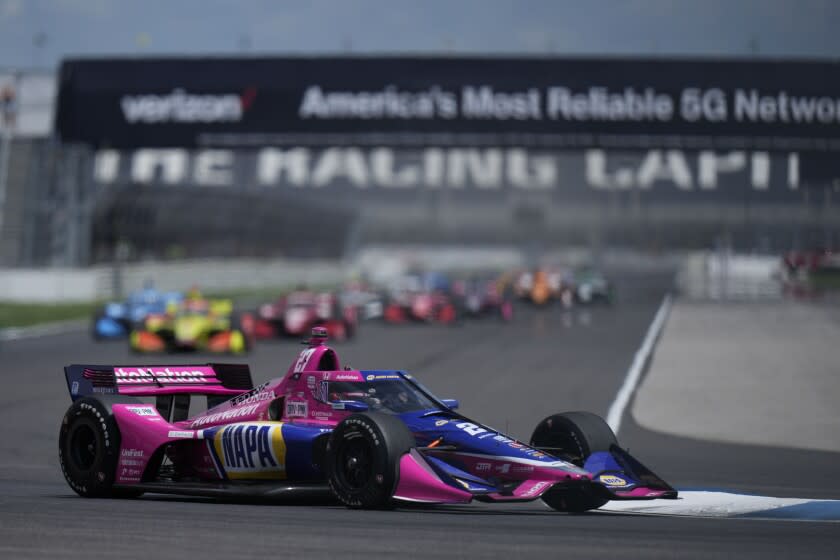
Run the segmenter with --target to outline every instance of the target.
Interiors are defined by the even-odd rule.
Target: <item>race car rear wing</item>
[[[162,366],[119,366],[87,365],[73,364],[64,368],[68,388],[72,401],[87,396],[101,394],[113,394],[140,396],[158,396],[183,394],[204,395],[223,398],[237,395],[254,388],[248,364],[217,364]]]

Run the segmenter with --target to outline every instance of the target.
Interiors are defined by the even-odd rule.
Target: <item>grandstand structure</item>
[[[221,256],[289,256],[336,257],[369,243],[445,243],[693,249],[724,246],[771,252],[792,248],[836,247],[840,240],[840,170],[835,156],[840,148],[840,84],[824,78],[840,74],[836,62],[804,61],[418,57],[85,59],[65,61],[58,75],[0,71],[0,85],[16,89],[15,102],[6,103],[0,157],[0,266],[82,265],[109,261]]]

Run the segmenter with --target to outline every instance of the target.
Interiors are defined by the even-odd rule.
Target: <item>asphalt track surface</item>
[[[150,495],[138,500],[91,500],[77,497],[67,486],[57,465],[57,436],[60,419],[69,402],[61,367],[68,363],[138,363],[122,343],[93,343],[86,332],[78,332],[5,342],[0,349],[0,427],[0,558],[239,558],[244,557],[337,558],[376,557],[461,558],[465,557],[678,558],[736,557],[741,558],[832,558],[840,554],[840,523],[684,518],[606,514],[564,515],[549,510],[540,503],[407,508],[390,511],[353,511],[331,504],[258,505]],[[525,440],[539,420],[556,411],[583,409],[605,414],[670,282],[667,275],[625,276],[616,306],[568,312],[522,310],[510,326],[488,320],[458,327],[365,325],[356,341],[336,346],[345,364],[366,369],[397,367],[409,369],[441,397],[460,398],[463,413]],[[720,488],[775,496],[840,498],[840,454],[718,444],[662,435],[639,428],[625,415],[620,436],[622,444],[676,487]],[[301,347],[291,341],[262,343],[247,357],[257,382],[282,374]],[[150,363],[199,363],[213,359],[199,354],[146,360]]]

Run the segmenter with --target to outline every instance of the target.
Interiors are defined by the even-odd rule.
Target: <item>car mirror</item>
[[[442,399],[441,401],[444,405],[450,409],[454,410],[459,408],[459,401],[456,399]]]
[[[334,401],[330,403],[332,408],[335,410],[344,410],[354,412],[366,412],[369,408],[367,403],[361,401],[353,400],[345,400],[341,401]]]

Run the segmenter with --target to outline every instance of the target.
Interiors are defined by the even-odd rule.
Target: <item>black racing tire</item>
[[[609,450],[612,445],[618,445],[617,438],[607,423],[599,416],[590,412],[578,411],[556,414],[548,417],[538,424],[531,437],[530,446],[544,449],[551,454],[565,459],[581,467],[592,453]],[[581,512],[600,507],[610,500],[609,493],[602,487],[589,483],[572,485],[557,485],[541,496],[542,501],[555,510],[567,512]]]
[[[230,327],[231,332],[238,331],[241,333],[244,343],[244,350],[240,353],[249,353],[252,349],[252,342],[246,331],[243,327],[242,314],[240,313],[232,313],[230,321]]]
[[[113,488],[120,451],[120,432],[109,406],[116,403],[141,403],[132,397],[84,397],[74,402],[69,408],[63,418],[59,435],[59,460],[63,474],[69,486],[80,496],[96,498],[131,498],[140,496],[142,492],[127,489]]]
[[[381,413],[370,412],[351,415],[340,423],[332,433],[327,444],[325,462],[328,484],[338,500],[348,507],[356,509],[381,509],[389,507],[399,479],[399,463],[402,456],[416,446],[414,436],[397,417]]]
[[[348,340],[355,338],[356,334],[357,323],[352,321],[346,320],[344,322],[346,338]]]
[[[95,313],[92,320],[91,326],[91,330],[92,338],[96,341],[100,341],[105,339],[98,331],[97,326],[98,322],[101,318],[106,317],[104,307]]]

